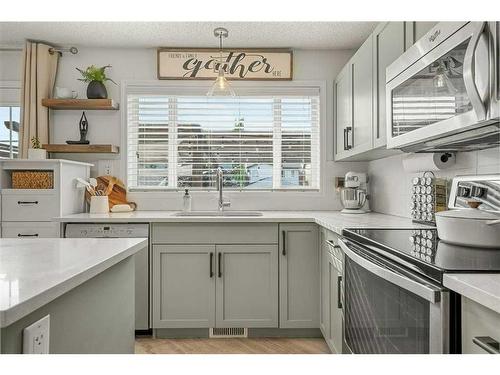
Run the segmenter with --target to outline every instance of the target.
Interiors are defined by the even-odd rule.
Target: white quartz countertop
[[[0,328],[5,327],[25,316],[126,258],[134,254],[148,244],[146,239],[74,239],[39,238],[35,239],[0,239]]]
[[[478,303],[499,313],[500,313],[500,274],[488,274],[478,273],[472,274],[462,273],[460,274],[445,274],[443,278],[444,286]]]
[[[411,219],[395,216],[376,213],[358,214],[344,214],[338,211],[263,211],[263,216],[248,216],[244,217],[224,216],[217,216],[213,217],[203,216],[175,216],[178,211],[135,211],[128,213],[91,214],[86,213],[63,216],[53,219],[56,221],[69,223],[70,222],[81,222],[94,223],[103,222],[107,223],[158,222],[314,222],[324,227],[340,234],[343,228],[379,228],[383,227],[406,228],[422,227],[424,226],[412,223]]]

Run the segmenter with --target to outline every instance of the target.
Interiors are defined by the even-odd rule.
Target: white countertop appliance
[[[66,223],[64,232],[66,238],[149,238],[149,224],[127,223],[110,224],[108,223]],[[136,331],[145,331],[150,329],[149,310],[150,299],[149,286],[149,244],[135,254],[135,327]]]
[[[341,203],[344,208],[341,212],[351,214],[362,214],[370,211],[369,207],[368,182],[368,177],[366,173],[350,172],[346,173],[344,180],[344,186],[341,190],[340,195]]]
[[[452,244],[480,248],[500,249],[500,174],[495,175],[484,175],[460,176],[453,179],[448,206],[450,210],[436,213],[436,224],[439,236],[442,241]]]
[[[444,152],[478,150],[500,145],[500,70],[499,66],[500,22],[441,22],[435,26],[387,68],[386,83],[386,103],[387,125],[387,147],[401,149],[407,152]]]

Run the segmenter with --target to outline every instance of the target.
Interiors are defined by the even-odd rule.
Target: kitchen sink
[[[262,212],[254,211],[185,211],[181,212],[174,213],[174,216],[208,216],[212,217],[225,216],[230,217],[262,216],[263,214]]]

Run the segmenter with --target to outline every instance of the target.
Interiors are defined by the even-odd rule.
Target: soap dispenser
[[[185,189],[185,193],[183,197],[183,211],[191,211],[191,205],[192,201],[191,196],[188,189]]]

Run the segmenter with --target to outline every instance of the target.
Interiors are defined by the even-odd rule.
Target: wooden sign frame
[[[293,77],[293,53],[292,49],[258,48],[229,48],[223,50],[223,57],[226,61],[225,66],[225,77],[229,80],[272,81],[291,81]],[[215,80],[218,72],[213,68],[219,66],[219,56],[220,50],[216,48],[162,48],[157,48],[157,79],[162,80]],[[251,57],[257,54],[256,58]]]

